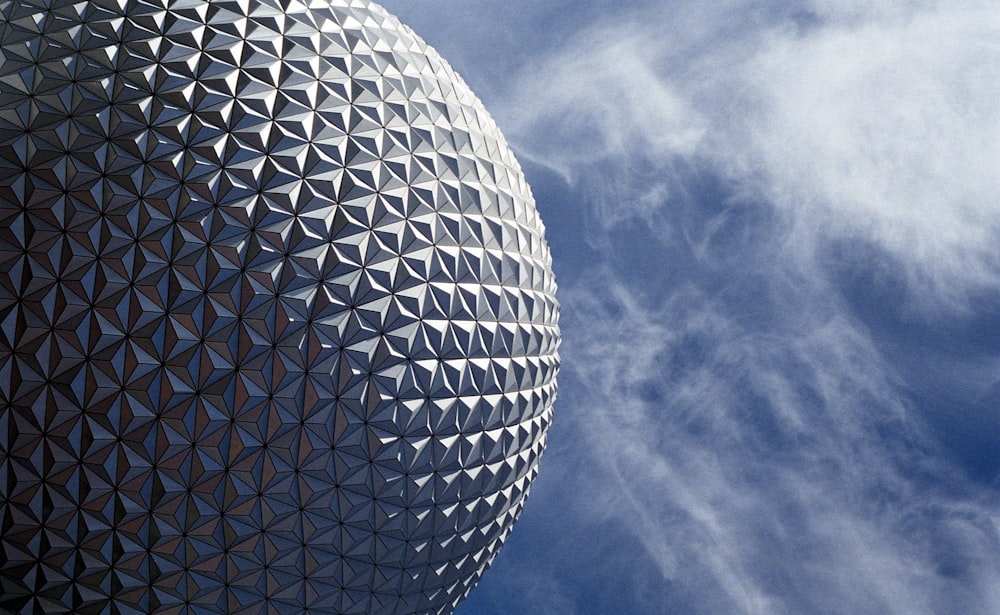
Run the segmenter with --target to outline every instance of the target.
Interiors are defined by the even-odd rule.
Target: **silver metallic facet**
[[[0,611],[20,613],[449,613],[475,584],[511,529],[537,468],[556,392],[558,330],[555,285],[543,229],[518,164],[482,104],[434,51],[375,4],[345,0],[0,0]]]

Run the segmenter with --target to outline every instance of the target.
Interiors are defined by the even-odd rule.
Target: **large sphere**
[[[28,613],[450,613],[492,560],[519,513],[543,448],[556,388],[558,330],[555,285],[543,229],[521,171],[492,120],[464,83],[432,49],[377,6],[358,0],[0,0],[0,576],[0,611]]]

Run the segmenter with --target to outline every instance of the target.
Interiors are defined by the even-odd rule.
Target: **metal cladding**
[[[363,1],[235,0],[0,0],[0,607],[0,611],[19,613],[449,613],[472,588],[508,535],[537,469],[556,392],[558,329],[554,278],[540,220],[518,164],[478,99],[434,51],[380,8]]]

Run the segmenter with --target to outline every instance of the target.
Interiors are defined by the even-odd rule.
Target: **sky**
[[[994,2],[821,0],[786,1],[560,0],[387,0],[381,3],[443,54],[490,109],[522,163],[547,228],[562,305],[560,394],[539,477],[509,541],[457,615],[542,614],[991,614],[1000,613],[1000,180],[1000,11]]]

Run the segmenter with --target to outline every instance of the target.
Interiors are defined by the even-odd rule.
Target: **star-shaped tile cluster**
[[[449,613],[475,584],[510,531],[536,472],[556,393],[558,311],[548,246],[524,176],[491,118],[460,78],[421,40],[374,4],[351,0],[0,0],[0,611],[19,613]]]

